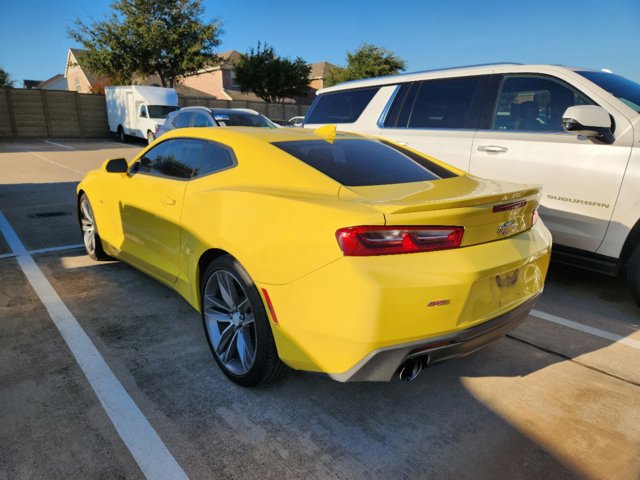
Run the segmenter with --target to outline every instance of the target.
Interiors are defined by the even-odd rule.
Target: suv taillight
[[[422,252],[458,248],[461,242],[464,231],[464,227],[426,226],[357,226],[339,229],[336,233],[337,242],[345,256],[370,256]]]

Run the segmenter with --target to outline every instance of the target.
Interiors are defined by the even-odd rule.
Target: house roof
[[[82,63],[82,58],[85,53],[85,50],[81,49],[70,48],[69,51],[75,60],[75,61],[79,67],[89,83],[92,87],[98,83],[107,80],[107,77],[95,74],[89,70],[84,67]],[[69,57],[68,61],[72,60]],[[67,72],[65,71],[65,77]],[[69,65],[67,65],[68,70]]]
[[[32,80],[24,79],[23,82],[23,88],[27,89],[31,89],[36,87],[40,82],[41,84],[41,80]]]
[[[329,71],[339,67],[329,62],[324,61],[318,62],[311,65],[311,69],[309,77],[311,79],[325,78]]]
[[[241,53],[235,50],[228,50],[217,55],[222,61],[221,66],[228,66],[232,67],[240,59]]]
[[[52,77],[39,83],[36,88],[45,88],[65,78],[63,74],[57,74]]]

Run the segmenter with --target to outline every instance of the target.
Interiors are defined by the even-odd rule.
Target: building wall
[[[90,85],[82,71],[82,69],[75,63],[75,59],[72,59],[73,62],[69,67],[67,71],[67,90],[71,91],[75,91],[81,93],[90,93],[91,86]]]
[[[184,85],[198,90],[227,101],[228,96],[223,93],[222,74],[222,70],[215,70],[213,71],[189,76],[181,79],[180,82]]]

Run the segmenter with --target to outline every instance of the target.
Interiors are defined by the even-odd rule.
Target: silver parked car
[[[277,125],[266,117],[253,110],[247,109],[234,109],[212,108],[196,106],[192,107],[185,107],[171,113],[156,134],[156,138],[171,130],[178,128],[199,127],[230,126],[246,126],[268,128],[279,128]]]

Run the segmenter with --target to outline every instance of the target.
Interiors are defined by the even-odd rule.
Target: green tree
[[[129,83],[134,75],[150,76],[156,74],[160,77],[163,86],[173,87],[179,77],[194,73],[204,67],[219,62],[214,50],[220,43],[219,37],[222,32],[220,22],[203,20],[204,9],[201,0],[114,0],[111,5],[112,11],[103,21],[87,24],[77,19],[74,27],[69,29],[68,34],[86,50],[82,58],[83,65],[95,73],[107,76],[116,84]]]
[[[295,60],[279,57],[267,43],[263,47],[259,41],[256,49],[251,48],[248,53],[242,54],[234,67],[235,80],[243,93],[251,91],[260,98],[269,103],[283,103],[286,98],[293,98],[307,95],[309,88],[309,77],[311,66],[298,56]]]
[[[0,87],[3,88],[8,88],[13,87],[13,80],[11,80],[10,76],[4,69],[0,68]]]
[[[406,61],[386,49],[367,43],[363,43],[354,53],[347,52],[347,64],[344,68],[339,67],[331,70],[325,79],[324,85],[328,87],[346,81],[390,75],[396,74],[406,69]]]

